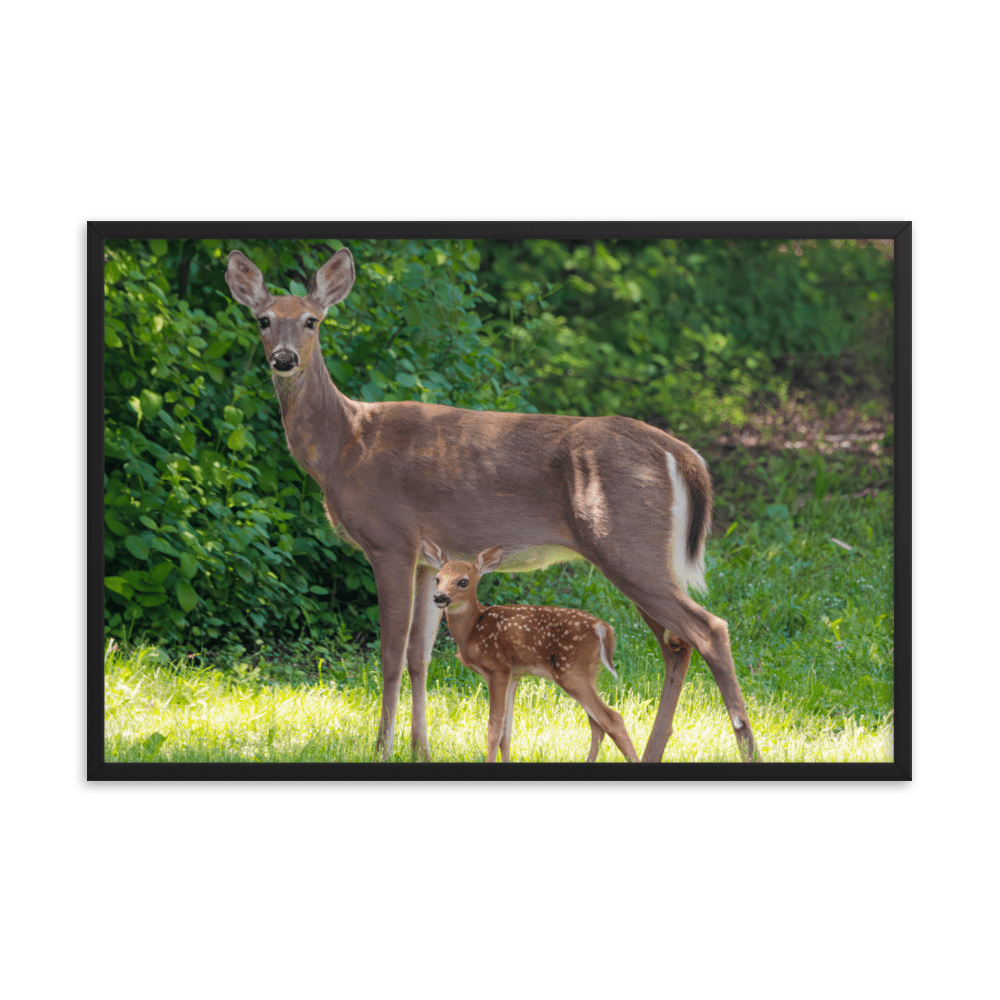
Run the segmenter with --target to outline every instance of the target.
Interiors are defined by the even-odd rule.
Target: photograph
[[[910,779],[910,648],[895,646],[896,614],[909,621],[909,494],[908,439],[909,223],[492,223],[90,223],[88,238],[89,491],[88,778],[198,779],[753,780]]]

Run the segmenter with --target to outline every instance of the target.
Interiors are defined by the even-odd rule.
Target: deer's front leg
[[[489,696],[489,710],[487,762],[495,763],[497,758],[497,751],[504,731],[508,691],[511,680],[511,673],[503,670],[490,673],[487,680]]]
[[[417,566],[412,619],[407,647],[407,668],[410,678],[413,702],[411,732],[412,750],[415,755],[427,760],[430,755],[426,721],[426,680],[429,661],[443,611],[435,605],[432,599],[435,588],[434,581],[436,570],[429,566]]]
[[[394,557],[384,555],[374,558],[369,555],[376,581],[381,635],[381,661],[383,680],[382,704],[376,745],[384,761],[390,758],[393,746],[395,718],[413,608],[415,558],[402,555]]]

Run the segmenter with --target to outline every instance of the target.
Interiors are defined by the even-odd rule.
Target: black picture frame
[[[454,791],[651,793],[682,792],[866,792],[906,794],[917,788],[915,621],[913,602],[914,429],[913,368],[916,327],[916,220],[908,216],[564,217],[229,217],[84,216],[77,220],[74,236],[76,320],[85,330],[77,331],[75,360],[85,416],[75,430],[84,437],[77,450],[86,492],[86,553],[83,585],[75,595],[83,607],[85,657],[75,670],[76,723],[74,753],[75,785],[81,793],[257,793]],[[603,239],[890,239],[894,241],[895,302],[895,581],[894,760],[892,764],[810,763],[691,764],[666,762],[625,768],[604,764],[499,764],[488,769],[448,763],[274,764],[113,763],[104,761],[103,580],[103,475],[104,241],[112,239],[332,238]]]

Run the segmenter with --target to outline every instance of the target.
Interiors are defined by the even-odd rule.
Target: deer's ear
[[[309,284],[308,296],[324,310],[341,301],[346,297],[354,283],[355,275],[352,255],[347,248],[343,248],[333,255],[315,274]]]
[[[475,562],[475,567],[476,571],[480,576],[493,571],[499,566],[503,555],[503,547],[495,546],[480,553]]]
[[[435,568],[440,569],[448,560],[440,547],[430,540],[424,539],[422,542],[422,552],[429,563]]]
[[[234,250],[229,254],[226,279],[234,298],[256,313],[265,307],[272,297],[267,290],[261,271],[240,251]]]

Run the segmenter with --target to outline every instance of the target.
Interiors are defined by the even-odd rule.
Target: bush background
[[[754,414],[782,411],[804,393],[837,411],[847,404],[879,416],[892,432],[892,247],[880,241],[674,240],[557,241],[353,240],[357,283],[323,323],[323,349],[334,380],[347,395],[369,401],[415,399],[474,408],[595,414],[622,413],[663,426],[712,456],[722,430],[744,427]],[[232,301],[223,277],[228,251],[239,248],[260,266],[273,292],[303,294],[311,275],[342,243],[331,241],[158,240],[108,241],[105,266],[105,543],[107,636],[225,659],[265,643],[280,648],[305,641],[322,649],[370,642],[377,627],[376,588],[366,560],[334,536],[323,511],[319,490],[289,455],[258,333],[246,309]],[[767,475],[768,460],[736,454],[713,464],[721,518],[742,516],[748,503],[781,502],[781,484]],[[821,496],[836,480],[821,457],[804,471]],[[891,482],[891,463],[863,470],[861,481]]]

